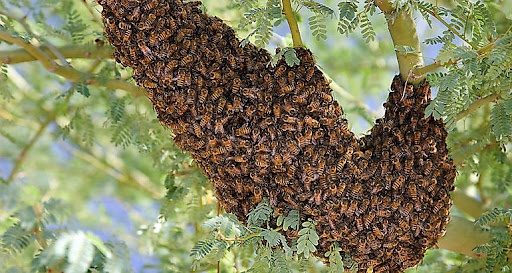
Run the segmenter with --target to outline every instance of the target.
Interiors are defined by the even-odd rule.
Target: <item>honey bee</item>
[[[218,147],[216,149],[215,147],[212,151],[212,154],[215,155],[223,154],[227,153],[227,149],[224,147]]]
[[[361,217],[357,217],[355,218],[356,224],[356,228],[357,226],[358,231],[363,231],[364,227],[363,226],[363,219],[362,221]]]
[[[126,17],[128,20],[133,21],[135,22],[139,20],[141,14],[140,7],[138,6],[134,8],[132,12],[129,13]]]
[[[184,57],[180,60],[180,65],[183,66],[188,67],[194,60],[194,56],[192,55],[188,55]]]
[[[417,191],[416,186],[415,184],[411,184],[410,186],[409,184],[409,193],[412,199],[416,201],[418,200],[418,195]]]
[[[212,102],[213,101],[216,101],[224,92],[225,91],[224,88],[220,87],[215,87],[213,91],[214,91],[211,97]]]
[[[376,215],[374,211],[372,210],[370,210],[364,217],[364,224],[366,228],[369,228],[370,225],[374,219]]]
[[[380,217],[384,217],[386,218],[391,217],[391,212],[387,210],[380,210],[378,211],[377,212],[377,216]]]
[[[203,136],[203,134],[200,124],[194,123],[193,125],[193,129],[196,136],[201,137]]]
[[[409,223],[406,221],[405,221],[403,217],[399,217],[398,220],[399,226],[400,226],[402,230],[409,230]]]
[[[307,107],[307,110],[311,112],[318,112],[320,111],[319,107],[320,109],[320,102],[316,100],[312,101]]]
[[[433,213],[436,214],[441,210],[441,207],[442,209],[444,205],[441,203],[436,203],[436,204],[433,209]]]
[[[286,67],[283,65],[280,66],[275,70],[274,75],[276,78],[280,78],[284,73],[286,71]]]
[[[405,175],[410,176],[412,171],[413,163],[413,159],[411,158],[412,159],[407,159],[405,162],[404,171]]]
[[[372,228],[373,233],[377,238],[382,239],[383,239],[384,235],[378,227],[374,225]]]
[[[347,159],[350,160],[352,159],[352,155],[354,151],[354,148],[349,146],[346,151],[345,155],[343,156]]]
[[[345,215],[349,216],[349,217],[353,215],[355,212],[357,208],[358,204],[355,200],[352,200],[349,207],[345,211]]]
[[[144,42],[139,42],[138,45],[144,55],[151,60],[155,60],[155,56],[152,52],[150,48],[146,46]]]
[[[282,130],[285,131],[296,131],[297,129],[294,125],[290,124],[285,124],[282,126]]]
[[[320,125],[320,123],[315,119],[309,116],[305,116],[304,121],[307,125],[312,126],[314,128],[318,128]]]
[[[215,130],[214,128],[215,134],[224,134],[224,125],[227,123],[228,119],[229,118],[222,118],[224,119],[217,120],[215,123]]]
[[[336,169],[341,172],[343,169],[347,161],[347,158],[344,156],[342,156],[338,161],[337,166],[336,164]]]
[[[435,178],[431,178],[431,184],[428,185],[427,191],[429,192],[433,192],[437,183],[436,179]]]
[[[282,92],[285,94],[286,94],[293,93],[291,92],[295,89],[294,85],[289,84],[291,85],[287,85],[282,88]]]
[[[309,68],[308,67],[308,71],[307,69],[305,77],[306,81],[310,81],[313,76],[313,75],[315,71],[313,67]]]
[[[333,99],[332,95],[327,93],[320,93],[319,95],[322,100],[326,102],[330,103]]]
[[[403,184],[405,181],[404,177],[400,176],[396,178],[393,182],[392,187],[395,191],[399,189]]]
[[[223,97],[221,97],[218,102],[217,105],[217,110],[216,108],[217,113],[222,113],[227,102],[225,98]]]
[[[243,136],[247,135],[251,133],[251,129],[247,127],[243,127],[235,129],[235,135],[238,136]]]
[[[208,94],[208,89],[204,88],[202,89],[201,90],[199,94],[198,101],[199,104],[204,104],[207,98]]]
[[[157,7],[159,2],[160,1],[154,0],[149,0],[151,1],[147,1],[144,5],[143,3],[143,8],[147,11],[149,11]]]
[[[146,79],[142,81],[141,84],[144,88],[155,88],[157,87],[157,83],[154,82],[149,79]]]

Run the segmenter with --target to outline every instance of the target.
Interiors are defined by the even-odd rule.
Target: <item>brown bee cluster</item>
[[[417,264],[423,257],[425,250],[433,245],[444,232],[451,203],[449,193],[453,188],[455,169],[451,160],[447,158],[446,135],[442,122],[423,118],[424,111],[430,100],[430,89],[426,83],[417,88],[405,84],[398,76],[394,79],[383,119],[378,120],[370,134],[358,140],[347,128],[347,120],[342,118],[343,110],[333,98],[327,81],[316,67],[312,53],[304,49],[295,49],[301,65],[290,67],[281,59],[275,68],[269,65],[271,54],[250,44],[242,48],[234,31],[219,19],[203,14],[198,7],[200,2],[183,2],[179,0],[100,0],[108,41],[116,47],[114,56],[117,61],[135,70],[134,79],[145,88],[161,122],[173,130],[175,143],[191,154],[204,173],[213,183],[219,201],[226,210],[244,221],[248,212],[266,196],[278,214],[287,214],[290,209],[299,209],[302,220],[313,219],[318,222],[317,231],[321,238],[316,255],[322,257],[333,242],[338,242],[342,249],[358,262],[361,272],[371,267],[376,272],[400,271]],[[285,235],[290,239],[298,236],[289,230]]]

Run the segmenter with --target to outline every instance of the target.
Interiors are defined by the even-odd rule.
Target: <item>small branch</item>
[[[471,113],[484,105],[485,105],[497,99],[501,96],[501,93],[495,93],[487,96],[476,101],[469,105],[469,107],[465,110],[459,113],[456,118],[457,121],[460,120]]]
[[[423,66],[423,60],[421,57],[421,50],[418,37],[416,30],[416,24],[410,10],[403,10],[397,11],[388,0],[375,0],[375,4],[383,11],[387,18],[388,28],[395,47],[402,46],[407,46],[415,49],[415,53],[404,54],[396,50],[396,54],[400,72],[403,80],[413,84],[417,84],[422,81],[425,77],[424,75],[410,77],[414,68]]]
[[[294,47],[303,47],[303,45],[298,27],[298,25],[294,14],[291,5],[290,0],[282,0],[282,3],[283,11],[288,22],[292,37]]]
[[[81,159],[89,163],[93,166],[103,171],[121,183],[134,187],[145,192],[153,197],[153,198],[158,199],[162,198],[162,194],[159,190],[128,175],[119,172],[107,164],[90,154],[71,146],[64,142],[61,142],[62,147],[69,152]]]
[[[48,243],[47,242],[43,236],[41,232],[41,220],[43,212],[43,208],[39,202],[33,205],[34,212],[37,218],[37,226],[35,230],[35,234],[36,233],[40,243],[43,248],[47,248],[48,247]]]
[[[54,119],[53,116],[52,118],[48,118],[45,122],[41,124],[38,130],[35,135],[34,135],[23,149],[19,155],[9,176],[5,181],[6,184],[10,183],[14,178],[26,156],[28,152],[39,138],[42,134],[46,128]]]
[[[102,58],[104,59],[111,58],[114,51],[114,48],[111,46],[106,44],[102,46],[99,46],[91,44],[85,45],[69,45],[56,48],[65,58],[80,58],[93,59]],[[14,64],[33,61],[38,60],[34,56],[30,54],[24,49],[16,49],[14,50],[6,50],[0,51],[0,63],[9,64]],[[49,58],[56,59],[57,57],[46,47],[39,47],[40,50],[46,54]]]
[[[22,18],[18,17],[11,13],[5,10],[0,8],[0,14],[2,14],[18,22],[26,30],[28,34],[35,37],[43,43],[51,50],[54,55],[58,57],[63,66],[69,66],[69,64],[64,57],[55,47],[55,46],[44,38],[37,35],[33,32],[31,28],[25,21],[26,16]]]
[[[434,17],[440,22],[444,25],[453,33],[468,44],[474,49],[478,48],[477,47],[463,36],[464,35],[459,34],[454,28],[440,17],[435,10],[433,11],[430,10],[420,5],[419,4],[419,8],[427,12]]]
[[[436,69],[441,67],[445,67],[456,63],[462,59],[463,58],[457,58],[459,59],[450,60],[447,62],[442,64],[440,63],[434,63],[426,66],[413,68],[413,71],[414,75],[424,75]],[[493,42],[477,50],[478,55],[479,54],[478,58],[482,57],[487,52],[493,49],[494,47],[494,42]]]
[[[475,186],[476,186],[477,189],[481,199],[484,204],[488,204],[488,200],[482,186],[482,181],[484,176],[485,176],[487,172],[488,171],[484,170],[479,173],[479,176]]]
[[[467,147],[464,146],[458,147],[457,151],[452,152],[452,158],[455,165],[459,165],[467,158],[486,149],[496,146],[496,144],[494,143],[490,143],[483,147],[482,148],[480,144],[473,144]]]
[[[32,55],[36,59],[41,62],[48,71],[56,74],[73,81],[81,81],[87,78],[86,84],[97,86],[104,86],[108,88],[125,90],[135,96],[145,95],[146,93],[144,89],[137,86],[121,80],[108,80],[104,83],[100,81],[93,75],[81,72],[69,66],[61,66],[54,62],[51,58],[47,57],[42,50],[23,40],[17,37],[13,37],[6,32],[0,30],[0,39],[4,40],[11,43],[19,45]]]

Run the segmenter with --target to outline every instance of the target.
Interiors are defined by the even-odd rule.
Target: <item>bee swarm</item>
[[[271,58],[269,53],[250,44],[242,48],[234,31],[218,18],[204,15],[199,8],[200,2],[183,2],[179,0],[100,0],[108,40],[116,49],[114,55],[116,61],[135,70],[134,78],[140,86],[145,87],[161,123],[173,129],[175,143],[184,150],[189,151],[206,176],[213,182],[217,197],[227,212],[234,213],[241,221],[265,197],[269,198],[271,206],[281,215],[292,209],[300,210],[302,221],[311,218],[318,222],[316,229],[321,238],[315,254],[321,258],[335,240],[359,265],[359,270],[363,272],[371,266],[375,272],[400,271],[420,263],[426,249],[432,247],[444,232],[451,204],[449,193],[453,188],[455,169],[445,143],[447,134],[441,121],[423,117],[425,108],[430,101],[430,90],[427,82],[416,88],[403,82],[399,76],[395,77],[389,97],[385,104],[386,112],[367,136],[357,139],[348,129],[346,119],[342,118],[343,110],[333,98],[328,83],[315,65],[312,53],[304,49],[295,49],[301,65],[288,67],[282,58],[275,67],[267,65]],[[289,239],[295,235],[289,231],[284,233]]]

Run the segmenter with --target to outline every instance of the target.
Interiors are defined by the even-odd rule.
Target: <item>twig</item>
[[[46,128],[54,119],[53,117],[49,117],[45,122],[41,124],[37,132],[36,133],[25,146],[19,155],[9,176],[4,182],[7,184],[11,182],[16,174],[22,163],[26,157],[27,152],[32,148],[35,143],[39,138]]]
[[[84,58],[88,59],[107,58],[112,58],[112,53],[114,52],[114,48],[111,46],[106,44],[102,46],[91,44],[85,45],[69,45],[56,48],[66,58]],[[37,60],[34,56],[30,54],[24,49],[15,49],[13,50],[6,50],[0,51],[0,63],[9,64],[14,64],[33,61]],[[39,47],[49,58],[56,59],[57,57],[46,47]]]
[[[89,163],[93,166],[103,171],[121,183],[137,188],[151,195],[153,198],[158,199],[162,198],[162,193],[158,190],[151,187],[125,174],[119,172],[110,166],[106,163],[98,159],[94,156],[88,153],[71,146],[64,142],[61,142],[62,147],[69,152],[81,159]]]
[[[287,21],[291,32],[294,47],[303,47],[303,45],[298,27],[298,25],[294,14],[291,5],[290,0],[282,0],[283,11],[285,15]]]
[[[423,75],[435,70],[436,69],[442,67],[448,66],[456,63],[462,59],[463,58],[459,58],[454,60],[449,60],[448,62],[444,63],[438,63],[436,62],[427,66],[419,67],[413,69],[413,73],[416,75]],[[476,51],[479,55],[478,58],[482,57],[487,52],[493,49],[494,47],[494,42],[483,47]]]
[[[104,86],[108,88],[125,90],[135,96],[141,96],[146,94],[146,91],[142,88],[122,80],[107,80],[106,82],[100,81],[94,76],[90,74],[84,73],[75,69],[70,66],[61,66],[56,63],[50,58],[39,48],[17,37],[13,37],[6,32],[0,30],[0,39],[16,44],[22,47],[41,63],[48,71],[56,74],[73,81],[81,81],[87,78],[86,84],[97,86]]]
[[[476,101],[469,105],[469,107],[465,110],[456,115],[456,121],[460,120],[482,106],[495,100],[501,96],[501,92],[497,93],[491,94],[487,96]]]
[[[334,92],[335,92],[339,95],[344,99],[345,99],[351,103],[365,110],[371,117],[376,119],[380,117],[380,115],[374,111],[367,105],[360,100],[356,98],[346,90],[334,81],[330,77],[325,71],[321,70],[327,81],[330,81],[330,86]]]
[[[31,28],[25,21],[26,16],[22,18],[18,17],[11,13],[5,10],[0,8],[0,14],[2,14],[6,16],[11,18],[21,24],[23,28],[27,31],[28,34],[35,37],[47,46],[58,58],[64,67],[65,66],[69,66],[69,64],[64,57],[55,47],[55,46],[44,38],[37,35],[33,32]]]
[[[487,204],[488,202],[488,200],[482,186],[482,181],[485,174],[486,176],[486,170],[480,172],[478,179],[475,186],[476,186],[477,189],[480,196],[480,198],[482,201],[482,203]]]
[[[477,47],[463,36],[464,35],[459,34],[454,28],[440,17],[435,10],[433,11],[430,10],[420,5],[419,4],[419,8],[427,12],[437,19],[440,22],[444,25],[453,33],[468,44],[474,49],[478,48]]]

